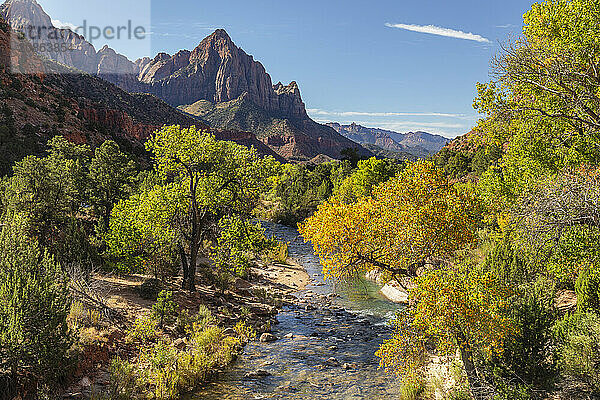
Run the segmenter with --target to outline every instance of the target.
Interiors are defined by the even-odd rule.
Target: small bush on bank
[[[164,339],[142,346],[138,360],[132,363],[116,358],[111,362],[111,382],[108,395],[120,400],[125,400],[137,398],[144,399],[177,399],[183,393],[191,390],[207,380],[210,376],[224,368],[232,362],[239,350],[242,342],[254,336],[252,329],[242,324],[238,324],[235,329],[239,337],[226,336],[221,328],[207,323],[214,321],[209,311],[203,315],[199,313],[195,318],[200,322],[194,322],[189,337],[189,344],[186,350],[178,350],[168,341]],[[149,320],[138,319],[138,327]],[[133,329],[136,333],[142,331]]]
[[[158,321],[154,317],[150,316],[143,316],[136,319],[136,320],[131,328],[127,331],[125,339],[127,343],[139,343],[143,345],[149,342],[153,342],[157,339],[159,335],[158,328]]]

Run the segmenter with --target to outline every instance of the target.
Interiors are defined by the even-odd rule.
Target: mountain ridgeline
[[[420,131],[405,133],[399,133],[394,131],[375,128],[369,128],[353,123],[349,125],[343,125],[333,122],[326,124],[342,135],[368,148],[375,146],[392,153],[408,154],[414,157],[421,158],[434,154],[441,150],[450,140],[442,136]]]
[[[195,120],[199,116],[213,128],[232,132],[250,132],[279,156],[296,161],[309,160],[321,154],[340,159],[343,149],[354,148],[363,156],[372,156],[373,153],[341,135],[330,127],[316,123],[308,115],[297,84],[293,82],[287,85],[281,83],[273,84],[263,65],[234,44],[226,31],[219,29],[206,38],[192,51],[182,50],[173,55],[160,53],[153,58],[142,58],[133,62],[106,46],[98,51],[80,35],[67,29],[53,27],[51,18],[35,0],[7,0],[0,8],[0,16],[6,20],[13,30],[23,32],[30,26],[43,27],[52,34],[58,44],[64,44],[72,50],[65,52],[49,50],[40,52],[41,56],[65,66],[99,77],[116,85],[128,93],[144,93],[154,95],[174,107],[179,107]]]

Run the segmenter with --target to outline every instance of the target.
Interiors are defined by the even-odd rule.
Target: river
[[[271,343],[250,342],[230,370],[192,396],[192,400],[309,399],[391,399],[399,397],[400,381],[378,369],[378,359],[374,353],[385,338],[389,337],[390,331],[387,323],[399,306],[387,301],[378,294],[378,287],[369,282],[361,281],[351,285],[335,285],[323,280],[319,260],[313,253],[311,245],[304,242],[295,229],[273,224],[266,224],[268,232],[289,243],[289,256],[307,269],[314,282],[305,289],[297,293],[297,304],[285,307],[278,315],[278,324],[274,326],[272,332],[280,339]],[[248,374],[262,369],[271,375],[259,378],[248,378]]]

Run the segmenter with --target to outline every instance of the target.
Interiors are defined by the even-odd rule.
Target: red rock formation
[[[280,83],[274,86],[263,65],[235,45],[225,30],[219,29],[205,39],[192,51],[183,50],[172,56],[164,53],[159,54],[151,61],[141,60],[137,63],[143,67],[138,76],[140,84],[123,88],[129,91],[140,91],[152,93],[173,105],[191,104],[201,99],[217,103],[227,102],[236,99],[246,92],[255,104],[267,111],[286,117],[308,118],[300,94],[298,86],[294,81],[286,87]]]

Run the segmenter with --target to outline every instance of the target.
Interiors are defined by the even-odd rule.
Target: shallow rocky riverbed
[[[387,322],[398,306],[383,299],[378,293],[378,288],[367,282],[357,282],[352,285],[334,287],[322,279],[321,270],[318,260],[312,253],[312,247],[304,242],[295,229],[269,224],[269,231],[280,239],[289,242],[290,257],[304,266],[314,280],[309,286],[295,295],[296,299],[277,316],[278,323],[272,328],[272,333],[278,339],[270,342],[255,341],[249,344],[232,368],[217,380],[194,394],[190,399],[232,399],[387,399],[396,398],[399,392],[400,381],[378,370],[378,359],[374,353],[390,332]]]

